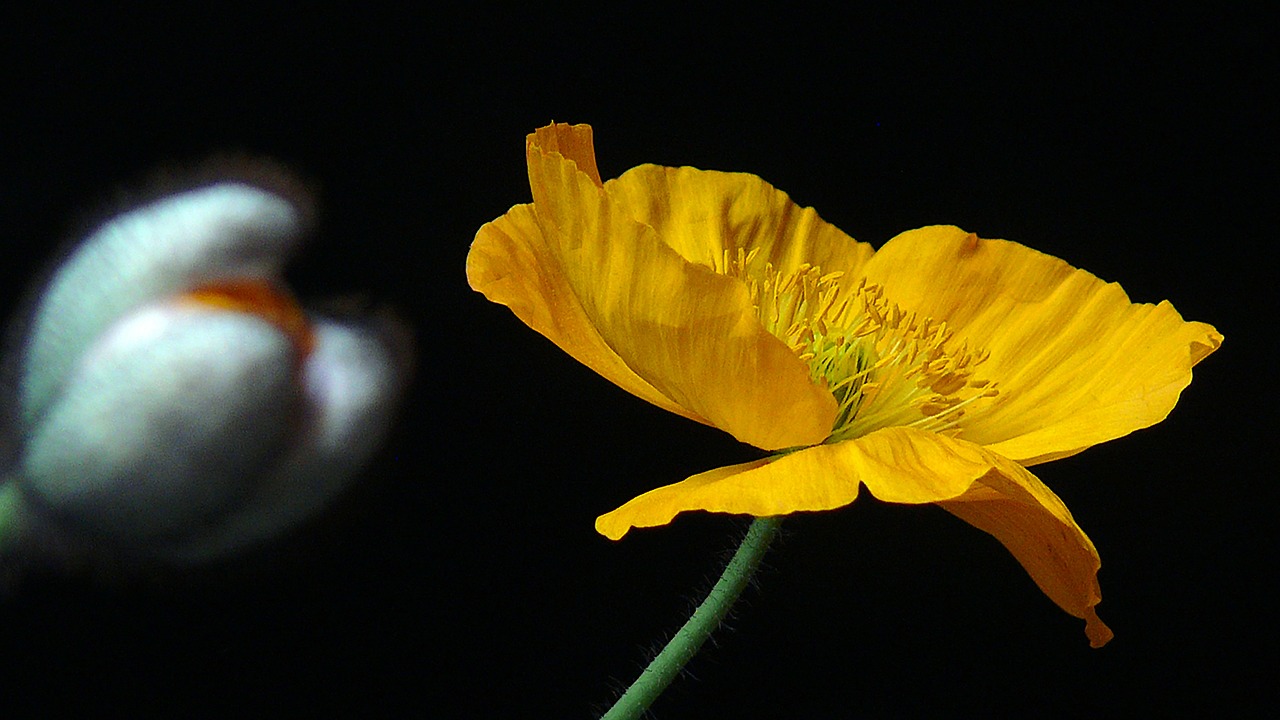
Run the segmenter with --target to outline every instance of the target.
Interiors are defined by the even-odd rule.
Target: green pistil
[[[875,362],[872,349],[858,339],[846,341],[843,337],[836,338],[824,337],[815,339],[807,353],[812,378],[814,382],[825,383],[837,403],[837,412],[829,441],[845,439],[844,432],[853,422],[865,400],[864,388],[870,381]]]

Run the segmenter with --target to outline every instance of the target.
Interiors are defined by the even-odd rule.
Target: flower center
[[[808,364],[812,381],[825,385],[837,401],[838,411],[827,444],[858,437],[885,426],[908,426],[950,435],[959,434],[962,417],[986,404],[999,393],[994,383],[974,377],[974,370],[987,359],[987,352],[953,342],[953,331],[943,322],[903,311],[885,298],[881,287],[861,280],[852,288],[841,283],[844,272],[822,273],[821,269],[804,263],[793,273],[782,275],[769,263],[755,263],[758,249],[747,253],[741,247],[734,253],[725,250],[721,272],[745,282],[762,325]]]

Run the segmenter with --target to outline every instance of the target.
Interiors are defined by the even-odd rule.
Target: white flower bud
[[[405,335],[382,321],[307,318],[280,287],[279,270],[303,232],[303,213],[283,196],[249,184],[225,182],[172,195],[114,218],[90,235],[60,266],[37,301],[21,352],[16,413],[20,448],[16,470],[0,484],[0,546],[49,537],[87,547],[104,543],[128,553],[192,563],[219,556],[271,537],[311,515],[345,486],[382,439],[409,367]]]

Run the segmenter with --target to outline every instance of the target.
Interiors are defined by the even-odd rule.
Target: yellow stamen
[[[887,426],[909,426],[952,435],[959,434],[962,417],[999,394],[993,381],[973,377],[974,370],[987,359],[987,353],[953,341],[953,332],[945,323],[907,311],[885,299],[882,288],[861,279],[854,286],[843,282],[844,272],[823,273],[820,268],[805,263],[786,275],[777,271],[770,262],[758,262],[758,251],[739,249],[724,252],[718,272],[740,279],[750,291],[757,315],[766,329],[789,346],[809,366],[812,380],[825,385],[837,401],[837,417],[826,443],[847,440]]]

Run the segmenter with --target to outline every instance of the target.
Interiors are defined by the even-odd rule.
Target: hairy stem
[[[754,520],[740,546],[705,600],[699,605],[690,618],[601,720],[634,720],[640,718],[650,706],[672,682],[723,620],[734,603],[748,584],[772,540],[776,535],[781,522],[780,517],[765,517]]]

